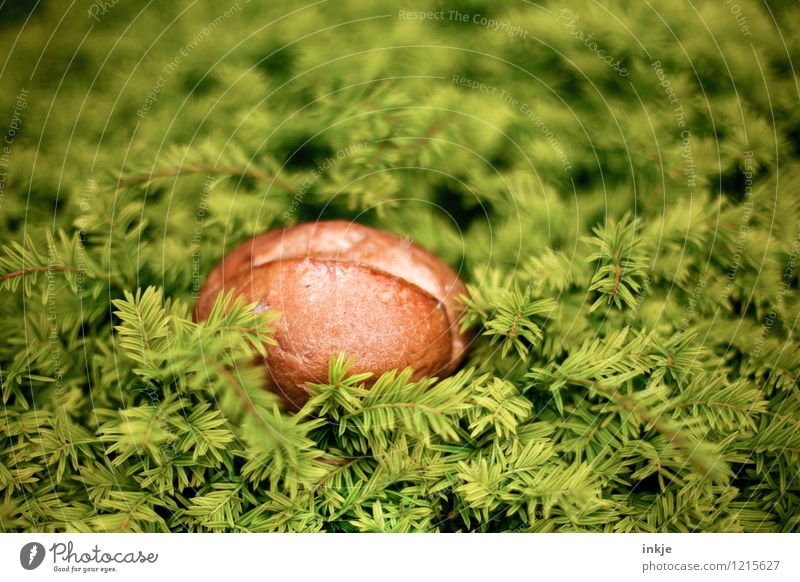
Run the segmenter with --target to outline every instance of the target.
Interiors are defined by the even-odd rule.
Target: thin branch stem
[[[636,415],[644,422],[651,425],[659,432],[667,437],[677,447],[687,455],[687,459],[701,475],[707,475],[711,472],[711,468],[693,454],[694,446],[677,430],[662,421],[648,410],[621,394],[616,390],[609,389],[596,382],[584,380],[573,379],[572,381],[588,388],[594,388],[601,394]]]
[[[13,278],[25,275],[34,272],[58,271],[61,272],[65,271],[72,272],[85,272],[85,269],[70,266],[60,265],[56,265],[52,266],[39,266],[26,268],[11,272],[4,275],[0,276],[0,282]]]
[[[280,178],[260,170],[241,166],[215,166],[207,164],[195,164],[193,165],[170,168],[146,174],[142,174],[119,178],[118,183],[119,187],[131,185],[148,184],[154,180],[161,178],[178,177],[186,175],[194,175],[200,173],[237,175],[243,177],[247,176],[260,180],[272,180],[280,187],[288,191],[295,190],[292,185]]]

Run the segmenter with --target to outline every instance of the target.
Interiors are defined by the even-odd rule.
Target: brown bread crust
[[[241,245],[226,255],[209,276],[200,294],[195,310],[196,320],[207,318],[218,292],[233,290],[264,309],[270,308],[283,314],[275,323],[278,346],[269,346],[267,361],[272,388],[283,395],[290,408],[298,409],[308,398],[305,382],[326,382],[330,355],[343,352],[357,357],[352,373],[373,372],[373,380],[389,369],[414,368],[413,378],[448,375],[458,366],[465,352],[469,338],[459,332],[458,320],[462,309],[456,298],[467,291],[462,282],[449,267],[428,251],[395,235],[344,221],[326,221],[271,231]]]

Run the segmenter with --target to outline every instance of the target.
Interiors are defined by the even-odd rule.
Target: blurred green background
[[[141,2],[6,2],[2,8],[2,128],[10,127],[19,91],[26,91],[26,107],[7,162],[0,222],[4,239],[41,226],[68,225],[81,216],[80,201],[90,179],[100,191],[120,178],[195,166],[221,166],[251,170],[217,186],[203,244],[220,244],[211,229],[227,227],[226,246],[277,223],[315,167],[344,147],[366,146],[315,177],[289,222],[332,215],[354,217],[406,231],[456,262],[465,254],[471,267],[484,263],[491,248],[496,260],[512,266],[533,248],[567,246],[579,230],[626,211],[657,216],[673,203],[692,205],[693,217],[744,198],[745,152],[754,151],[751,168],[755,185],[771,180],[796,185],[796,158],[800,147],[798,89],[792,58],[797,55],[797,4],[717,1],[691,3],[585,2],[564,7],[556,3],[459,1],[446,4],[405,2],[182,2],[163,5]],[[162,267],[184,258],[206,173],[194,179],[160,179],[148,189],[115,193],[116,204],[139,198],[155,244],[163,245]],[[773,197],[776,228],[793,228],[794,199],[786,195]],[[218,249],[202,254],[206,271],[220,254]],[[92,205],[109,204],[107,193],[93,195]]]
[[[31,394],[40,409],[67,403],[71,420],[93,434],[114,415],[93,417],[91,407],[113,410],[140,404],[113,375],[117,356],[111,343],[112,299],[150,284],[191,305],[198,283],[231,247],[271,227],[340,216],[406,235],[433,250],[461,273],[476,297],[472,322],[487,329],[467,362],[518,389],[535,409],[532,418],[553,423],[559,456],[606,458],[594,444],[576,444],[603,413],[574,385],[565,399],[571,420],[564,420],[547,389],[536,392],[537,371],[577,353],[587,338],[608,338],[625,327],[655,333],[662,380],[677,400],[690,393],[673,364],[687,377],[706,372],[737,397],[759,401],[740,415],[715,409],[715,423],[700,437],[716,443],[725,486],[693,489],[690,507],[676,511],[671,497],[684,483],[662,478],[662,463],[676,475],[687,469],[664,438],[611,446],[619,475],[597,477],[597,491],[627,508],[582,524],[572,514],[540,527],[546,529],[615,528],[621,530],[797,530],[798,512],[796,410],[800,358],[797,254],[800,249],[800,86],[796,72],[800,4],[774,1],[530,2],[525,0],[432,2],[372,1],[207,1],[169,2],[83,1],[4,2],[0,7],[0,240],[3,244],[0,355],[8,449],[39,463],[33,435],[46,429],[22,421]],[[31,299],[37,273],[24,277],[27,297],[17,291],[19,269],[47,262],[47,239],[60,229],[78,239],[61,244],[56,263],[87,260],[106,285],[71,293],[75,280],[58,281],[58,339],[68,396],[60,400],[51,393],[54,367],[45,319],[52,290]],[[79,480],[68,476],[61,501],[70,507],[68,519],[5,503],[0,514],[16,527],[105,529],[106,522],[82,521],[90,506]],[[555,307],[542,340],[511,339],[507,323],[514,299],[501,293],[514,284],[527,291],[524,301],[553,298]],[[8,457],[0,476],[5,491],[56,491],[41,475],[48,462],[18,470]],[[683,403],[671,410],[696,429],[698,405]],[[169,527],[201,530],[209,524],[178,514]],[[74,458],[95,457],[102,467],[104,455],[96,441]],[[477,515],[493,510],[461,499]],[[27,260],[11,243],[30,249]]]

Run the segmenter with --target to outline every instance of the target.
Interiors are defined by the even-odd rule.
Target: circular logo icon
[[[37,542],[30,542],[23,546],[20,552],[20,562],[23,568],[27,570],[33,570],[40,566],[45,557],[45,549],[43,545]]]

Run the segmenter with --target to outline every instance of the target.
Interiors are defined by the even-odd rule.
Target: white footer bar
[[[800,536],[793,534],[435,534],[0,534],[0,577],[4,580],[104,580],[118,582],[147,580],[216,581],[265,580],[287,582],[299,580],[358,582],[450,580],[494,582],[548,580],[674,580],[767,581],[800,580]]]

